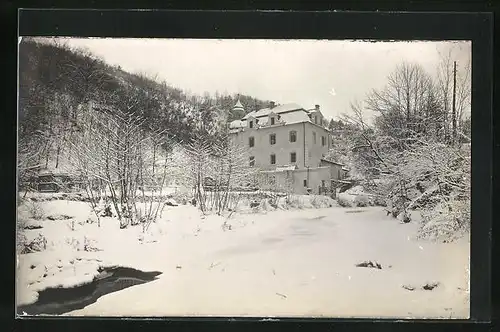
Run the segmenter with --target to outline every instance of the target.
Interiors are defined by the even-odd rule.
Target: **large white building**
[[[248,147],[247,152],[248,162],[250,166],[259,168],[270,180],[266,182],[269,186],[286,187],[292,188],[295,193],[322,193],[332,188],[332,181],[345,177],[346,171],[341,164],[325,160],[324,157],[332,146],[332,137],[327,127],[327,122],[324,118],[318,105],[311,109],[306,109],[296,104],[277,105],[270,103],[269,107],[248,113],[241,119],[230,122],[230,132],[232,141]],[[244,107],[239,100],[232,110],[244,111]]]

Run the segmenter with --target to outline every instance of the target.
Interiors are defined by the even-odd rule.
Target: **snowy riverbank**
[[[103,218],[101,225],[84,223],[90,211],[85,202],[59,200],[43,202],[44,210],[55,216],[67,215],[69,219],[39,220],[41,228],[24,231],[29,240],[42,234],[47,242],[45,251],[19,255],[17,296],[19,305],[36,301],[37,292],[48,287],[68,287],[90,282],[96,274],[99,267],[120,265],[146,271],[162,271],[157,280],[103,296],[86,308],[71,312],[66,315],[131,316],[181,316],[185,315],[246,316],[294,316],[467,318],[469,313],[468,276],[469,242],[467,238],[453,243],[437,243],[415,239],[418,224],[402,224],[391,218],[380,208],[344,208],[338,207],[296,210],[280,210],[256,213],[233,214],[230,219],[216,215],[202,216],[195,207],[187,205],[165,208],[159,221],[144,233],[140,226],[120,231],[117,219]],[[365,261],[380,263],[380,269],[355,266]],[[424,290],[422,286],[437,284],[432,290]]]

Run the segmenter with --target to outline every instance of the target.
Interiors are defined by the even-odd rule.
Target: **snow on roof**
[[[271,108],[265,108],[258,111],[254,111],[247,114],[240,120],[235,120],[230,123],[230,129],[242,128],[246,127],[248,119],[257,119],[259,126],[264,126],[268,125],[268,116],[272,114],[276,114],[279,118],[277,122],[284,122],[284,124],[290,124],[306,122],[311,122],[308,111],[307,111],[299,105],[294,103],[289,103]]]
[[[235,120],[230,123],[229,128],[232,129],[241,128],[246,126],[246,121],[236,120]]]
[[[284,122],[285,124],[289,124],[305,122],[310,122],[310,118],[304,110],[298,109],[290,112],[278,114],[279,118],[277,122]],[[229,128],[232,129],[242,128],[246,127],[246,120],[250,118],[255,118],[258,120],[258,124],[262,126],[266,126],[269,122],[267,116],[260,117],[258,118],[254,116],[255,112],[251,112],[245,116],[242,120],[235,120],[230,123]]]
[[[279,114],[279,119],[276,123],[283,122],[286,124],[291,124],[305,122],[310,122],[310,119],[306,112],[302,110],[298,110],[290,112]],[[235,120],[230,123],[230,129],[242,128],[246,127],[246,120]],[[267,126],[269,121],[267,117],[257,118],[259,126]],[[249,113],[246,118],[254,118],[254,116]]]
[[[333,181],[340,183],[346,184],[350,184],[353,182],[351,181],[336,179],[330,179]]]
[[[243,110],[244,108],[239,99],[238,99],[237,103],[234,105],[233,109],[238,109],[239,111],[239,109]]]
[[[37,174],[40,176],[53,176],[57,177],[62,176],[70,176],[75,175],[71,173],[71,172],[59,170],[42,170]]]
[[[258,125],[262,126],[266,126],[267,125],[269,121],[268,122],[269,118],[267,117],[265,117],[257,119],[258,123],[257,121]]]
[[[267,116],[271,112],[273,112],[277,114],[285,112],[288,112],[296,110],[303,110],[303,108],[299,105],[295,103],[287,103],[289,104],[280,105],[272,108],[266,108],[251,112],[244,116],[242,119],[247,119],[248,116],[259,117]]]
[[[298,110],[293,112],[281,114],[281,119],[279,119],[283,121],[287,124],[299,123],[304,122],[310,122],[310,119],[306,112],[305,112],[301,110]]]
[[[273,169],[263,170],[259,171],[262,173],[275,173],[280,172],[297,170],[298,169],[296,165],[283,165],[281,166],[277,166]]]
[[[297,166],[295,165],[286,165],[284,166],[277,166],[276,169],[277,172],[286,171],[291,171],[297,169]]]
[[[244,120],[245,120],[249,117],[255,117],[256,112],[257,113],[256,111],[253,111],[248,113],[241,119]]]
[[[343,164],[329,160],[322,158],[321,161],[322,161],[333,164],[340,166],[344,166],[344,164]]]

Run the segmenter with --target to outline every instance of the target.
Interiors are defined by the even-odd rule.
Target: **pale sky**
[[[306,40],[240,40],[164,39],[141,39],[67,38],[69,45],[84,48],[101,57],[109,64],[121,66],[124,70],[135,73],[145,73],[153,75],[175,87],[198,94],[221,92],[246,94],[265,100],[273,100],[279,103],[297,103],[305,108],[311,108],[318,103],[327,119],[349,111],[349,103],[355,99],[362,100],[371,89],[384,87],[387,77],[395,68],[398,63],[405,61],[421,63],[432,75],[436,72],[440,53],[452,48],[459,67],[465,64],[471,53],[471,42],[385,42]]]

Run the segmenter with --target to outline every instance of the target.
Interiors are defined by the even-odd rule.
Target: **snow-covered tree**
[[[455,233],[468,230],[470,223],[470,137],[462,130],[458,132],[463,137],[458,145],[455,140],[450,140],[445,136],[450,134],[446,108],[443,103],[440,82],[436,83],[422,68],[416,65],[402,64],[388,78],[388,84],[384,89],[372,91],[365,102],[352,103],[351,110],[343,119],[353,130],[347,131],[347,140],[338,139],[329,156],[344,162],[352,168],[351,172],[365,189],[378,197],[384,197],[390,214],[407,222],[411,220],[411,210],[418,209],[424,217],[425,224],[420,233],[426,236],[441,234],[450,237]],[[367,108],[375,112],[375,120],[371,123],[365,119]],[[467,128],[467,124],[461,121],[461,128]]]

